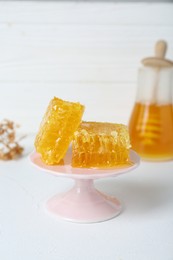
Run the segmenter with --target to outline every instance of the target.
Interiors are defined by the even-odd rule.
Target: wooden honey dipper
[[[163,40],[160,40],[156,42],[155,49],[155,55],[154,57],[150,57],[144,58],[141,62],[146,66],[159,67],[157,68],[164,67],[172,67],[173,65],[173,61],[166,59],[165,57],[167,49],[167,42]]]

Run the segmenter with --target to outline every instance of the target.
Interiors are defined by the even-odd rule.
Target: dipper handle
[[[157,58],[164,59],[164,58],[166,54],[167,49],[167,45],[166,41],[162,40],[161,40],[157,42],[155,46],[155,55]]]

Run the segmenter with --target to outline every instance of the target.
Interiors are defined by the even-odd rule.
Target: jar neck
[[[173,69],[171,68],[158,68],[143,66],[145,67],[140,68],[138,74],[138,87],[137,91],[136,102],[145,103],[160,104],[160,105],[164,104],[168,104],[172,103],[172,99],[173,79]]]

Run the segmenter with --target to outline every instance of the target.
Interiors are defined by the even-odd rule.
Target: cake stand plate
[[[115,177],[119,175],[130,171],[136,168],[140,164],[140,159],[138,155],[132,149],[130,152],[130,159],[133,165],[113,168],[98,169],[92,168],[74,168],[70,165],[72,156],[71,149],[69,149],[64,159],[64,165],[50,166],[46,165],[41,161],[41,157],[38,153],[34,152],[30,155],[30,159],[34,166],[38,167],[40,169],[53,174],[58,177],[65,177],[74,179],[75,183],[74,187],[70,190],[62,194],[58,194],[49,199],[46,203],[46,209],[51,213],[58,217],[62,218],[69,221],[81,223],[91,223],[104,221],[112,218],[118,215],[122,210],[122,206],[120,202],[114,197],[108,195],[101,192],[94,187],[94,180],[102,178]]]

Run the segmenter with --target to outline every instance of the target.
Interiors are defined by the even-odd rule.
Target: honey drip
[[[131,140],[132,148],[133,149],[140,154],[142,158],[149,160],[168,160],[173,158],[173,109],[172,104],[163,105],[151,104],[148,105],[140,103],[136,103],[133,110],[129,125],[129,131]]]

